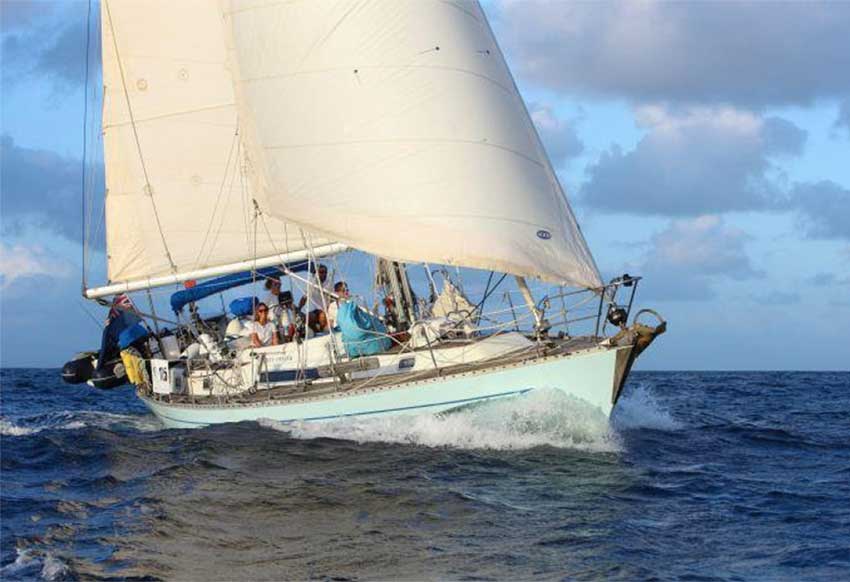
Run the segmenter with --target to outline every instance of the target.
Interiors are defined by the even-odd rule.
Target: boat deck
[[[264,403],[271,401],[280,402],[348,393],[371,392],[413,383],[424,383],[438,378],[475,373],[479,371],[496,367],[510,367],[531,361],[563,356],[599,347],[599,339],[590,336],[561,339],[548,339],[544,342],[536,342],[528,348],[480,361],[407,373],[384,374],[356,380],[346,380],[340,377],[329,378],[322,382],[307,380],[298,384],[259,389],[251,392],[245,391],[229,396],[205,396],[171,395],[163,397],[147,394],[143,396],[170,403],[200,406],[241,406]]]

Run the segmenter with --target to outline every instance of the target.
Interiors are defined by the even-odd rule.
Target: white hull
[[[567,354],[536,358],[504,365],[494,365],[470,371],[446,374],[416,381],[405,381],[400,378],[398,384],[344,390],[311,396],[290,397],[283,401],[258,398],[250,403],[216,404],[171,403],[142,396],[142,400],[168,428],[195,428],[212,424],[270,419],[281,422],[310,421],[325,421],[343,417],[406,414],[437,413],[492,399],[515,397],[536,389],[553,388],[592,404],[608,417],[628,371],[627,363],[632,346],[617,347],[596,347]]]

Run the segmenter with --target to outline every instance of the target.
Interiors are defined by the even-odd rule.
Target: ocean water
[[[850,580],[850,373],[634,373],[612,423],[551,389],[442,416],[344,421],[283,427],[270,420],[189,431],[163,430],[127,388],[109,392],[63,385],[56,370],[3,370],[0,379],[2,449],[0,571],[1,580],[90,580],[469,579]]]

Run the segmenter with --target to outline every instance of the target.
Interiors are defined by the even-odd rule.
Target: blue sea
[[[510,401],[493,402],[445,416],[360,420],[282,426],[268,420],[192,430],[164,430],[126,387],[108,393],[61,384],[58,370],[5,369],[0,377],[2,447],[0,574],[1,580],[360,580],[364,579],[553,580],[850,580],[850,373],[728,372],[634,373],[611,424],[552,390],[541,390]]]

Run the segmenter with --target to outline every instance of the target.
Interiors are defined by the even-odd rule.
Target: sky
[[[483,5],[605,279],[625,272],[642,275],[637,303],[660,311],[669,321],[669,330],[640,361],[640,369],[737,370],[850,370],[850,34],[850,2],[590,2],[489,0]],[[0,1],[2,77],[0,299],[0,366],[59,366],[76,352],[98,345],[103,309],[81,299],[81,201],[85,103],[98,84],[85,85],[88,2]],[[101,154],[89,148],[90,178],[102,181]],[[102,252],[94,253],[91,277],[103,279]],[[95,66],[88,71],[90,81],[99,77]]]

